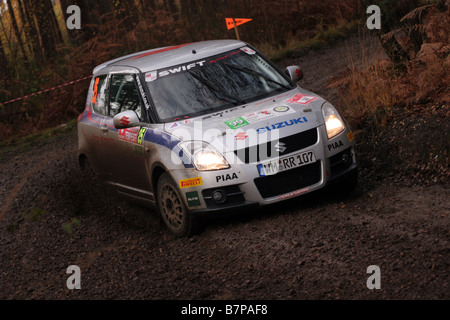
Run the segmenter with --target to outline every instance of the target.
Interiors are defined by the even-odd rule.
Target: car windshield
[[[185,118],[216,111],[251,102],[281,92],[293,89],[292,85],[285,78],[254,50],[246,47],[204,59],[164,69],[152,71],[145,74],[146,81],[158,115],[162,122],[169,122],[181,118]]]

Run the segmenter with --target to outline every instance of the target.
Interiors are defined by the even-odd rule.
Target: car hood
[[[298,87],[293,90],[261,100],[244,105],[190,119],[186,119],[164,124],[164,130],[168,133],[183,141],[193,140],[200,141],[205,141],[212,145],[218,150],[224,153],[278,139],[317,127],[324,124],[321,108],[325,100],[321,97],[304,89]]]

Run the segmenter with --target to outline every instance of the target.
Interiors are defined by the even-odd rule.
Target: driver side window
[[[140,119],[142,119],[142,106],[141,101],[135,81],[133,75],[111,75],[111,84],[109,92],[109,115],[113,117],[117,114],[124,111],[128,110],[132,110],[136,112]]]

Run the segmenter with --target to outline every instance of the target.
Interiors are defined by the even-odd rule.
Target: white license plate
[[[316,159],[313,151],[308,151],[294,155],[281,158],[267,162],[263,163],[257,165],[258,172],[260,177],[268,176],[269,175],[273,175],[279,172],[288,170],[313,163],[317,160]]]

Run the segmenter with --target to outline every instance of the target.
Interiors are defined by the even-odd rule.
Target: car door
[[[88,156],[94,167],[97,173],[101,175],[106,181],[110,180],[107,157],[105,157],[105,151],[114,148],[116,141],[110,137],[105,136],[105,132],[107,109],[107,97],[108,75],[98,75],[92,81],[90,90],[92,94],[89,98],[90,109],[88,115],[88,129],[82,128],[82,133],[89,142],[90,147]]]
[[[112,173],[115,184],[123,191],[142,196],[143,191],[148,193],[150,185],[147,172],[146,155],[143,144],[146,128],[136,127],[118,130],[114,128],[113,121],[113,117],[121,112],[128,110],[134,110],[142,122],[148,122],[146,112],[137,86],[136,79],[137,74],[130,73],[124,74],[120,74],[111,74],[109,78],[108,101],[108,106],[107,115],[101,127],[104,132],[104,137],[109,140],[112,139],[117,143],[109,148],[105,145],[104,153],[108,159],[108,170]]]

